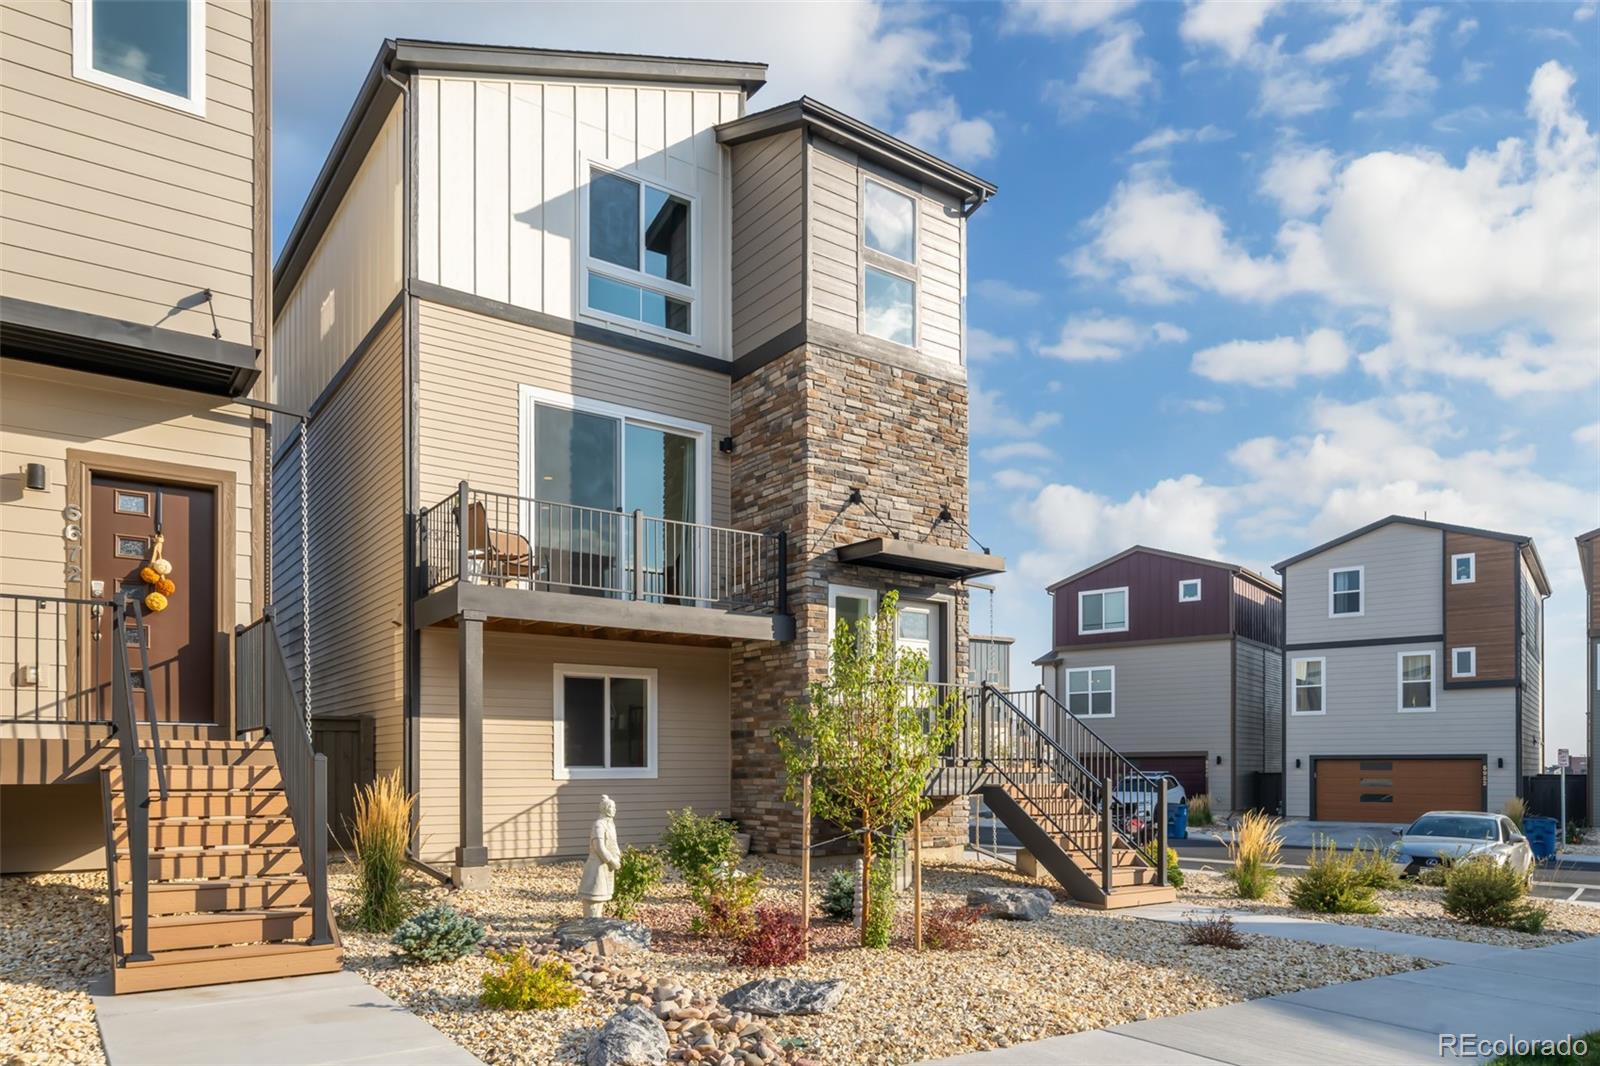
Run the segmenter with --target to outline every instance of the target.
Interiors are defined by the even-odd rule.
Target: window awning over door
[[[841,546],[836,549],[836,556],[842,562],[958,581],[1006,571],[1004,558],[989,553],[927,543],[879,537]]]

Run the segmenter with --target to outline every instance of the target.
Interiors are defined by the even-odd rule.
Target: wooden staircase
[[[1138,771],[1043,691],[1006,693],[986,684],[964,696],[961,733],[927,789],[930,796],[977,794],[1045,870],[1078,902],[1105,910],[1174,901],[1177,893],[1151,856],[1165,857],[1164,788],[1154,788],[1149,795],[1133,794],[1133,804],[1118,803],[1119,783]],[[1137,811],[1147,805],[1152,817],[1138,817]]]
[[[335,935],[331,943],[313,944],[313,896],[271,740],[194,742],[165,745],[168,798],[151,797],[148,806],[147,958],[132,957],[132,859],[126,783],[120,764],[102,770],[114,954],[113,986],[117,994],[335,971],[342,967],[342,950]]]

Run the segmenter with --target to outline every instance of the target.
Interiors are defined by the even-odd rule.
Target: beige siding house
[[[84,2],[6,0],[0,6],[0,394],[0,834],[4,872],[105,867],[98,770],[112,751],[104,671],[109,660],[95,607],[136,578],[158,534],[180,582],[169,611],[148,621],[154,692],[164,735],[192,741],[231,737],[234,717],[228,646],[235,626],[255,619],[266,597],[266,423],[253,402],[267,397],[269,297],[268,9],[265,0],[176,4],[167,20],[129,21]],[[147,52],[151,61],[134,70],[116,60],[132,46]]]
[[[317,719],[371,718],[378,771],[398,770],[419,800],[415,855],[471,884],[489,863],[582,854],[600,795],[615,798],[624,842],[652,841],[676,807],[731,813],[765,850],[793,849],[794,810],[783,802],[771,732],[825,661],[826,632],[841,594],[870,609],[892,588],[912,601],[941,681],[965,676],[965,579],[1004,564],[966,546],[966,378],[960,336],[966,217],[995,190],[984,181],[808,99],[750,115],[764,65],[405,41],[385,42],[275,269],[275,387],[311,416],[305,429],[284,425],[274,457],[274,573],[284,643],[309,645],[309,700]],[[865,503],[919,544],[908,558],[852,549],[884,535]],[[849,404],[876,430],[867,444],[842,443],[835,427]],[[305,576],[296,550],[303,531],[311,544]]]

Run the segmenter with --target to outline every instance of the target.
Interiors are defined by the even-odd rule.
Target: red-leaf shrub
[[[733,965],[747,967],[767,967],[784,965],[798,961],[804,957],[804,930],[799,914],[777,907],[759,907],[756,912],[754,928],[740,939],[728,962]]]
[[[924,918],[923,942],[927,947],[937,950],[961,950],[971,947],[976,938],[976,924],[984,913],[982,908],[967,906],[949,905],[932,908]]]

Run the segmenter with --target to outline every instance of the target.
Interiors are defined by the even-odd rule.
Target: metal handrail
[[[8,723],[113,725],[99,655],[93,651],[104,637],[105,619],[116,614],[112,600],[46,596],[27,593],[0,592],[0,661],[11,684],[8,705],[0,710],[0,720]]]
[[[328,894],[327,757],[314,751],[302,707],[294,692],[288,667],[269,606],[259,620],[235,629],[236,665],[236,735],[260,732],[271,739],[306,875],[312,894],[312,945],[333,943]]]
[[[149,961],[148,930],[150,763],[139,742],[138,720],[134,707],[134,666],[129,657],[129,646],[135,636],[143,658],[138,667],[156,768],[160,798],[165,801],[168,795],[165,765],[148,670],[148,647],[144,639],[142,608],[138,594],[130,589],[109,603],[115,637],[111,642],[112,658],[112,723],[122,775],[129,861],[129,949],[125,956],[126,962]],[[116,868],[115,855],[107,856],[113,875]]]

